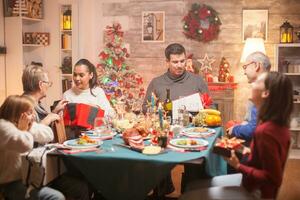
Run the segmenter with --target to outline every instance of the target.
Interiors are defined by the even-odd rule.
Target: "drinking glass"
[[[94,121],[94,133],[97,135],[108,134],[108,133],[110,130],[109,126],[106,119],[103,117],[96,117]]]

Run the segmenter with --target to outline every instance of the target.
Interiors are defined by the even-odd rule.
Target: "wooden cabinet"
[[[44,61],[44,45],[34,44],[24,44],[24,33],[29,32],[42,32],[43,28],[43,19],[38,19],[25,17],[21,17],[5,17],[5,43],[7,48],[7,52],[5,62],[6,69],[5,72],[6,81],[5,79],[6,89],[6,95],[18,94],[22,94],[23,91],[21,78],[24,67],[29,64],[33,61],[43,63]]]
[[[292,114],[292,118],[290,130],[292,131],[292,135],[294,138],[296,142],[295,143],[298,148],[300,148],[300,43],[295,43],[291,44],[279,44],[275,45],[275,61],[274,61],[276,69],[277,70],[282,73],[285,73],[291,79],[293,83],[294,93],[294,109]]]
[[[219,90],[215,90],[210,91],[210,93],[212,97],[214,102],[217,106],[217,108],[221,113],[222,121],[222,125],[225,126],[225,125],[229,120],[233,120],[234,118],[234,89],[228,88],[229,89]],[[215,85],[222,85],[222,83],[212,83]]]

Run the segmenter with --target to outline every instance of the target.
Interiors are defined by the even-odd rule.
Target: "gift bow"
[[[211,106],[213,102],[211,97],[206,93],[200,95],[202,103],[204,108],[209,108]]]

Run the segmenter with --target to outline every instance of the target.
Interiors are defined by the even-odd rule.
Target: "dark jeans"
[[[0,187],[1,191],[2,192],[5,199],[6,200],[25,200],[25,198],[27,187],[23,184],[21,180],[16,181],[12,182],[4,184],[3,183]],[[65,200],[65,199],[64,195],[60,192],[54,189],[47,187],[43,187],[40,189],[34,189],[30,192],[30,196],[27,200]]]
[[[27,189],[23,184],[21,180],[17,180],[19,181],[14,181],[9,183],[1,184],[0,186],[0,190],[3,195],[5,199],[10,200],[21,200],[25,199],[26,189]]]
[[[65,173],[60,176],[48,185],[58,190],[64,194],[68,199],[77,200],[90,200],[91,192],[90,192],[88,184],[84,181],[78,177],[76,177],[68,173]]]

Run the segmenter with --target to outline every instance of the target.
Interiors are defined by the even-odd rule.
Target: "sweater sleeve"
[[[50,127],[43,124],[38,123],[34,122],[30,130],[31,135],[32,134],[34,141],[40,144],[44,144],[50,142],[54,139],[54,135],[52,129]]]
[[[99,92],[97,92],[97,100],[100,107],[102,109],[105,111],[105,115],[107,116],[114,117],[116,114],[114,110],[111,106],[110,103],[107,98],[103,89],[99,87],[97,88]]]
[[[247,124],[234,126],[232,132],[233,135],[239,138],[246,139],[244,140],[250,141],[254,132],[256,127],[257,115],[257,111],[255,107],[253,105],[251,108],[251,119]]]
[[[258,169],[250,166],[247,166],[243,164],[240,165],[239,170],[244,174],[257,181],[257,183],[270,182],[276,186],[279,187],[282,181],[282,175],[283,167],[280,160],[280,152],[277,141],[269,134],[273,134],[272,133],[264,134],[260,134],[260,136],[256,138],[256,143],[255,147],[257,150],[262,169]]]
[[[209,93],[208,86],[201,76],[199,76],[198,79],[198,88],[201,94],[207,93],[208,95]]]
[[[33,139],[32,135],[28,132],[19,130],[14,124],[8,121],[2,119],[1,121],[0,119],[0,130],[1,136],[0,145],[0,149],[5,147],[5,150],[19,152],[19,153],[23,153],[28,151],[33,148]]]

